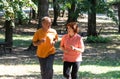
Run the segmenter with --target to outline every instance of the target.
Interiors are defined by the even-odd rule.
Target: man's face
[[[47,30],[50,28],[51,28],[51,20],[49,19],[47,19],[43,21],[42,24],[43,28]]]

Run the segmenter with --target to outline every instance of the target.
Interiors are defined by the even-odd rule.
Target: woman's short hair
[[[74,33],[78,33],[79,31],[78,23],[76,22],[71,22],[67,24],[67,27],[69,27],[73,29]]]

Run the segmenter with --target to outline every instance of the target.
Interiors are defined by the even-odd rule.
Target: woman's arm
[[[82,37],[80,41],[81,43],[80,42],[81,46],[79,48],[72,46],[71,45],[72,50],[74,50],[80,52],[84,52],[84,48],[85,49],[83,40]]]
[[[67,50],[62,46],[60,46],[61,50],[64,52],[68,52],[68,50]]]
[[[84,52],[84,46],[80,48],[79,48],[72,46],[71,45],[72,50],[80,52]]]

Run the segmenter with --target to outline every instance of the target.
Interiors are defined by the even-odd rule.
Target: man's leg
[[[53,75],[53,67],[54,55],[51,55],[46,58],[39,58],[40,66],[42,79],[52,79]]]
[[[46,59],[44,58],[40,58],[38,57],[40,65],[40,67],[41,75],[42,79],[45,79],[46,73]]]
[[[45,79],[52,79],[53,77],[53,68],[54,58],[54,54],[51,55],[47,57],[46,69],[47,73],[46,74],[47,78]]]

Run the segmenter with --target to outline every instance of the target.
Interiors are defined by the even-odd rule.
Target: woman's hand
[[[72,46],[70,46],[72,50],[75,50],[75,47],[71,45]]]
[[[84,51],[80,48],[75,47],[71,45],[71,49],[75,51],[82,52]]]
[[[62,51],[66,53],[70,52],[63,47],[61,47]]]

